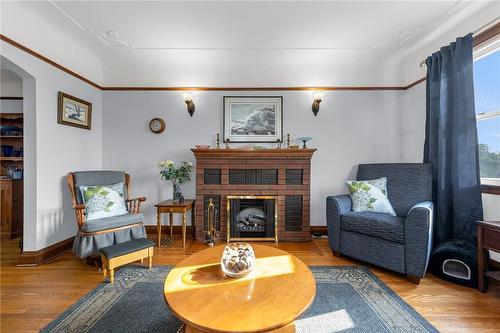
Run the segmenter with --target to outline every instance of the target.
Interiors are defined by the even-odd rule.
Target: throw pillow
[[[396,214],[387,196],[386,184],[387,180],[385,177],[379,179],[363,181],[347,181],[352,202],[352,212],[372,212],[387,213],[396,217]]]
[[[124,198],[124,183],[116,183],[118,184],[106,185],[80,186],[79,188],[86,207],[86,220],[92,220],[109,217],[126,214],[128,213],[127,207]]]

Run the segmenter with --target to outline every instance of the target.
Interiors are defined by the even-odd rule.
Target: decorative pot
[[[225,246],[221,260],[221,267],[224,274],[230,277],[235,278],[243,277],[244,276],[251,272],[255,265],[255,254],[253,249],[251,245],[246,243],[230,243]]]
[[[184,198],[181,192],[181,187],[179,183],[173,182],[173,199],[174,201],[183,202],[184,200]]]

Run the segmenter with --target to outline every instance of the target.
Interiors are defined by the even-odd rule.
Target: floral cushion
[[[348,186],[352,203],[352,212],[368,212],[387,213],[396,217],[396,214],[390,202],[387,197],[387,177],[373,180],[357,181],[347,181]]]
[[[127,207],[124,198],[124,192],[125,188],[123,183],[116,183],[118,184],[106,185],[79,186],[80,191],[86,207],[86,220],[92,220],[115,216],[126,214],[128,213]]]

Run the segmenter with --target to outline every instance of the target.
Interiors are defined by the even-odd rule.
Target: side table
[[[190,200],[186,199],[182,202],[171,200],[162,201],[154,206],[157,208],[157,225],[158,243],[158,247],[162,246],[161,245],[161,214],[165,213],[169,213],[169,221],[171,237],[173,236],[173,213],[182,213],[182,240],[183,248],[185,248],[186,238],[186,213],[191,210],[191,217],[192,215],[191,223],[193,224],[195,217],[195,200]]]
[[[500,281],[500,271],[488,270],[488,250],[492,250],[500,253],[500,221],[477,221],[477,245],[478,267],[478,289],[482,292],[486,292],[486,278],[492,278]]]

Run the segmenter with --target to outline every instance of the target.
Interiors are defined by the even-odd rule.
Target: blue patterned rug
[[[326,333],[341,332],[345,333],[364,332],[368,333],[387,332],[439,332],[365,267],[335,266],[333,267],[310,267],[315,277],[317,284],[316,297],[311,307],[296,323],[296,332]],[[58,318],[44,328],[41,332],[152,332],[173,333],[178,331],[182,324],[168,309],[163,298],[163,282],[172,266],[163,266],[155,267],[151,270],[138,266],[128,266],[117,271],[114,284],[103,283],[68,309]]]

